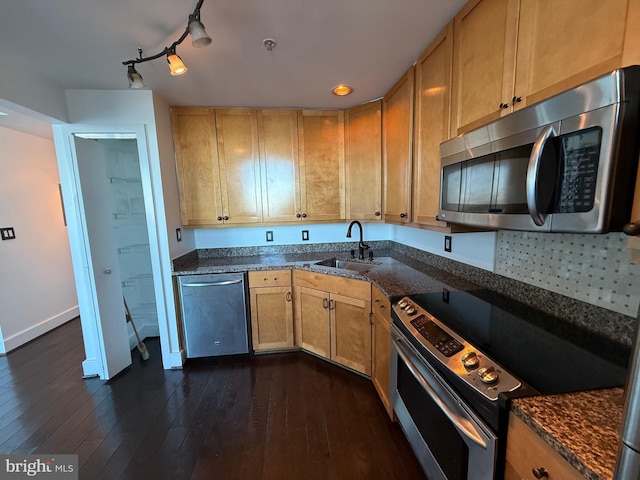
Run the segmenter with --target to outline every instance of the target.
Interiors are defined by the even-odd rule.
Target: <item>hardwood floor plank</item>
[[[131,367],[111,381],[81,378],[84,353],[79,321],[74,320],[0,359],[0,453],[78,453],[81,479],[166,479],[277,480],[284,479],[327,480],[424,479],[419,465],[398,425],[390,422],[370,380],[310,355],[301,352],[238,356],[191,360],[179,371],[163,371],[159,342],[155,339],[145,340],[151,358],[144,363],[135,350]]]

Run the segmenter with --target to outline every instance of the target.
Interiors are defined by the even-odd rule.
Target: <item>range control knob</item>
[[[404,299],[399,301],[398,306],[402,309],[403,309],[408,306],[408,302]]]
[[[409,306],[406,310],[406,313],[410,316],[412,316],[416,314],[417,310],[413,306]]]
[[[472,352],[468,352],[461,356],[461,361],[463,365],[466,369],[471,370],[477,368],[479,364],[479,360],[478,356],[476,352],[470,351]]]
[[[498,374],[494,367],[485,367],[478,370],[478,374],[482,382],[486,384],[492,384],[498,382]]]

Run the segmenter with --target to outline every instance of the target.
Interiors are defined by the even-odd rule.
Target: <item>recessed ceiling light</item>
[[[335,95],[340,96],[344,96],[349,94],[352,92],[352,88],[347,85],[341,84],[334,87],[333,86],[332,93]]]
[[[6,116],[9,114],[1,111],[0,111],[0,116]]]

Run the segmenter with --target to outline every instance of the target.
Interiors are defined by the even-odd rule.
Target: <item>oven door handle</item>
[[[402,340],[398,338],[393,341],[396,347],[396,351],[416,380],[420,383],[422,387],[431,398],[440,408],[445,415],[462,434],[482,448],[487,449],[487,444],[477,431],[473,424],[468,420],[457,414],[454,410],[458,410],[457,406],[449,405],[446,399],[441,398],[410,359],[408,354],[401,344]]]

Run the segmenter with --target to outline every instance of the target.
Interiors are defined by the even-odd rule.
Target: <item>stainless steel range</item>
[[[503,477],[508,415],[511,401],[514,397],[568,392],[622,386],[626,378],[629,352],[616,343],[489,290],[461,291],[444,289],[440,292],[427,293],[400,298],[392,303],[392,402],[400,423],[429,480],[480,480],[499,479]]]

